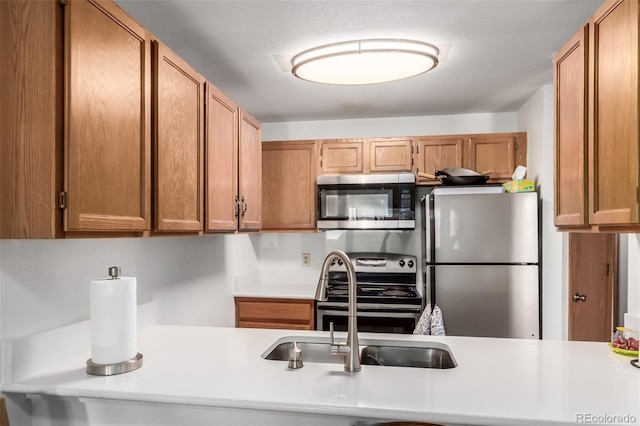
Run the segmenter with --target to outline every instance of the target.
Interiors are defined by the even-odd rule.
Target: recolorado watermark
[[[581,424],[619,424],[623,425],[628,424],[637,424],[637,418],[631,414],[622,415],[598,414],[588,413],[576,413],[576,423]]]

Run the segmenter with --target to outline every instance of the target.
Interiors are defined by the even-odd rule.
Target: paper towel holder
[[[102,364],[94,363],[91,359],[87,360],[86,365],[87,365],[86,372],[93,375],[108,376],[126,373],[137,369],[141,367],[143,363],[143,355],[138,352],[134,358],[122,362],[111,364]]]
[[[86,360],[86,372],[91,375],[108,376],[126,373],[140,368],[143,364],[143,355],[137,352],[136,356],[131,359],[117,363],[107,364],[101,364],[93,362],[92,359]],[[107,270],[111,279],[119,279],[121,268],[117,266],[112,266]]]

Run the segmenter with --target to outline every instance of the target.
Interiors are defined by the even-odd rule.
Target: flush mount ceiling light
[[[300,79],[316,82],[343,85],[357,85],[381,83],[403,79],[427,72],[437,65],[439,50],[431,44],[410,40],[380,39],[372,39],[335,43],[321,46],[304,51],[292,57],[292,74]]]

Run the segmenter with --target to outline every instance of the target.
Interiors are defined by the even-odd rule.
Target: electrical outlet
[[[310,253],[302,253],[302,265],[305,267],[309,267],[310,265]]]

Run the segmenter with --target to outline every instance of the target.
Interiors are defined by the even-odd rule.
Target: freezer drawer
[[[432,230],[427,228],[426,239],[427,251],[426,255],[427,263],[538,263],[538,201],[536,193],[505,194],[431,195],[434,197],[432,214],[434,218],[433,224],[435,231],[435,262],[430,262],[432,251],[430,234]]]
[[[429,278],[429,268],[435,268],[435,301],[442,311],[447,335],[487,337],[539,338],[539,294],[538,265],[439,265],[427,268],[427,278]],[[428,280],[428,285],[433,284]]]

